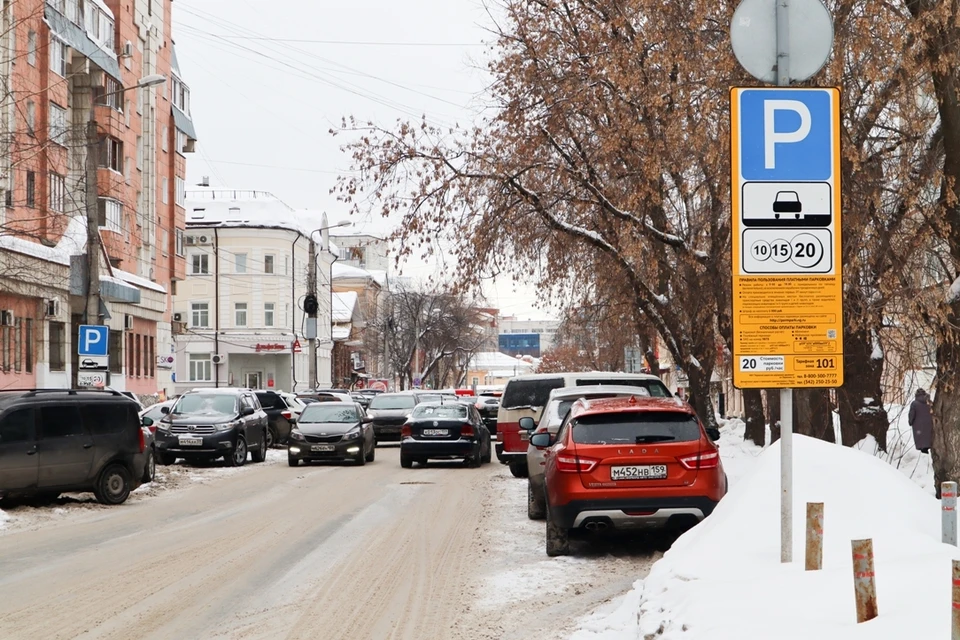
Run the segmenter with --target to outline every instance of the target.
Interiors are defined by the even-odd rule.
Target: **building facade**
[[[327,235],[325,215],[291,209],[268,192],[206,189],[187,192],[188,209],[185,247],[187,274],[174,297],[174,321],[176,342],[174,390],[178,392],[197,387],[237,386],[288,391],[309,390],[309,342],[305,336],[306,320],[302,304],[308,292],[311,239],[313,235],[317,253],[316,274],[318,304],[317,374],[319,387],[330,387],[332,354],[330,268],[335,257]]]
[[[554,341],[554,337],[559,326],[559,322],[554,320],[522,320],[513,316],[506,316],[499,319],[499,351],[512,356],[530,356],[537,358],[550,349]]]
[[[385,239],[367,234],[339,234],[332,235],[332,240],[340,250],[341,256],[339,263],[373,272],[381,272],[385,274],[389,272],[389,261],[388,244]]]
[[[172,353],[170,300],[173,283],[183,278],[184,260],[177,241],[184,229],[182,190],[188,154],[196,137],[189,112],[189,91],[176,64],[171,35],[171,3],[140,0],[19,0],[4,3],[0,36],[0,186],[5,201],[0,216],[0,246],[4,299],[0,301],[0,349],[10,366],[0,367],[0,386],[68,386],[76,384],[78,363],[74,338],[80,323],[110,325],[110,385],[146,396],[170,387],[166,354]],[[88,211],[93,213],[100,241],[98,282],[90,282],[86,245]],[[85,300],[95,286],[101,301],[99,317],[87,317]],[[96,154],[94,171],[87,164],[88,152]],[[137,87],[148,76],[160,84]]]

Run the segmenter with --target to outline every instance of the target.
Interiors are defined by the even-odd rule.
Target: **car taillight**
[[[678,457],[678,461],[686,468],[692,470],[717,468],[719,464],[719,454],[716,450],[712,451],[700,452],[696,454],[688,456]]]
[[[144,432],[142,428],[139,431],[139,452],[142,453],[145,451],[146,445],[146,440]]]
[[[460,435],[462,437],[473,437],[475,434],[472,424],[465,424],[461,426]]]
[[[589,472],[598,464],[599,460],[578,456],[574,456],[561,454],[557,456],[557,470],[563,472]]]
[[[290,411],[282,411],[281,414],[285,419],[289,420],[292,416],[292,412]]]
[[[401,428],[401,437],[410,437],[412,436],[412,432],[411,427],[409,424],[404,424]]]

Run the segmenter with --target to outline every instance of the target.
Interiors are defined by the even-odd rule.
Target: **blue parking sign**
[[[827,181],[832,179],[834,150],[835,128],[833,101],[837,93],[830,89],[742,89],[739,98],[739,132],[741,177],[747,181]]]
[[[109,352],[108,348],[109,330],[108,326],[94,325],[80,325],[78,332],[78,342],[77,347],[79,356],[102,357],[108,356]]]

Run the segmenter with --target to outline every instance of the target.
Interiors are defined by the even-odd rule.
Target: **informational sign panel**
[[[734,385],[739,388],[839,387],[843,384],[840,176],[840,94],[836,88],[733,88],[731,93],[732,211]]]

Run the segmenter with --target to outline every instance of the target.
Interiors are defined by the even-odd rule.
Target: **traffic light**
[[[305,312],[311,315],[317,313],[318,309],[318,301],[316,296],[312,294],[305,295],[303,306]]]

